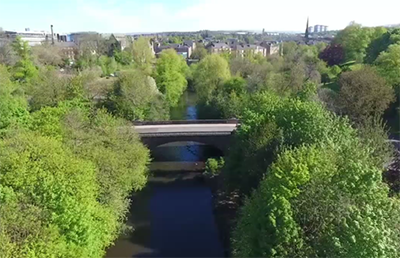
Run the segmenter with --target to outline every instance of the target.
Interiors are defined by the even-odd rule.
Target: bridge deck
[[[220,124],[179,124],[157,125],[138,125],[134,126],[135,130],[141,135],[145,135],[150,134],[148,135],[159,134],[197,134],[201,133],[208,134],[213,134],[230,133],[236,129],[237,124],[230,124],[222,123]]]

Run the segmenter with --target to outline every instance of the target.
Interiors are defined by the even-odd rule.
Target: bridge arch
[[[142,136],[141,139],[142,141],[151,151],[158,147],[169,143],[180,142],[194,142],[211,146],[218,149],[226,156],[231,140],[232,136],[229,134],[223,135],[185,135],[167,136],[169,137],[161,136],[154,136],[148,137]]]

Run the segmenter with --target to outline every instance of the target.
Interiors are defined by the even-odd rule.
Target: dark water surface
[[[223,257],[224,255],[213,213],[212,196],[210,189],[203,182],[199,173],[186,171],[186,172],[167,171],[154,173],[144,190],[131,196],[132,201],[127,224],[132,226],[134,230],[120,236],[113,247],[108,249],[106,257]],[[203,161],[212,156],[220,156],[221,152],[208,146],[190,142],[179,142],[158,147],[152,154],[153,162],[189,162]],[[171,110],[171,119],[177,120],[196,119],[195,95],[186,92],[182,97],[180,103],[177,108]]]

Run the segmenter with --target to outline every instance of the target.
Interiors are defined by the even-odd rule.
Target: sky
[[[145,32],[213,30],[255,30],[260,31],[264,28],[268,31],[304,31],[307,17],[309,16],[311,25],[319,24],[328,25],[330,29],[342,29],[352,21],[359,23],[365,26],[374,26],[400,23],[400,0],[383,0],[377,1],[357,0],[250,0],[93,0],[0,0],[0,26],[5,30],[14,30],[21,31],[27,28],[34,30],[50,30],[50,24],[54,24],[54,32],[65,33],[81,31],[96,31],[102,33],[122,33]]]

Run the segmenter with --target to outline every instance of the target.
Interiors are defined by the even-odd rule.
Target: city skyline
[[[181,0],[173,1],[162,0],[143,3],[139,1],[118,1],[112,0],[104,1],[92,0],[88,1],[76,0],[58,2],[47,0],[36,2],[25,0],[19,0],[0,3],[0,9],[5,10],[18,10],[18,12],[4,12],[0,18],[0,25],[3,29],[21,31],[27,28],[34,30],[49,30],[52,23],[56,31],[64,32],[85,31],[96,31],[102,33],[112,32],[120,33],[178,31],[219,30],[252,30],[261,31],[263,27],[267,31],[303,31],[307,16],[310,16],[310,25],[321,24],[329,26],[330,30],[344,29],[352,20],[365,26],[378,26],[398,23],[396,12],[400,6],[395,0],[382,0],[379,5],[368,5],[361,1],[351,1],[337,0],[333,6],[331,2],[314,0],[304,1],[287,0],[285,4],[275,5],[274,1],[258,0],[249,0],[245,2],[237,0],[223,0],[185,1]]]

